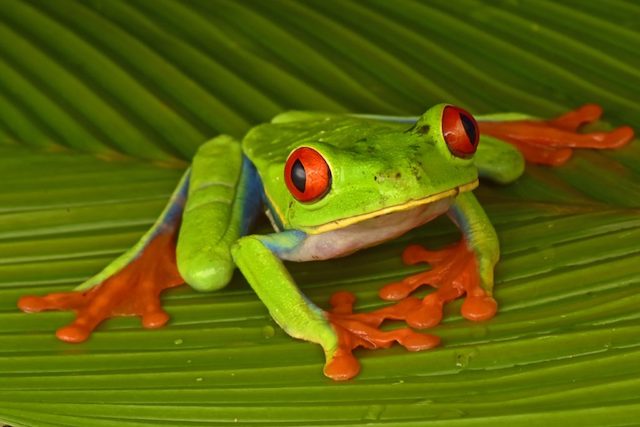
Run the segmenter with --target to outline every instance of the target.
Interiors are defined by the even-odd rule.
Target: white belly
[[[406,211],[396,212],[376,217],[339,229],[319,234],[309,235],[297,249],[284,255],[283,259],[293,261],[325,260],[348,255],[361,249],[373,246],[379,243],[396,238],[410,230],[426,223],[447,211],[453,200],[453,196],[431,203],[419,206]]]

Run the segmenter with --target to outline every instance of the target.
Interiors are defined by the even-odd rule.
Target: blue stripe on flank
[[[239,199],[243,205],[242,208],[242,219],[241,236],[247,235],[255,222],[261,210],[262,204],[264,197],[262,182],[255,167],[247,157],[243,154],[242,175],[239,185]]]
[[[269,205],[268,200],[264,192],[261,179],[255,167],[247,157],[243,155],[243,162],[241,182],[240,195],[243,205],[242,209],[243,221],[242,235],[248,234],[250,229],[259,213],[263,204],[272,212],[273,218],[281,229],[281,220],[274,214],[274,210]],[[306,233],[296,230],[288,230],[271,234],[257,236],[260,240],[272,253],[281,258],[283,254],[296,250],[307,237]]]
[[[278,229],[279,230],[285,230],[282,219],[278,216],[277,212],[272,206],[268,198],[264,194],[263,199],[264,205],[266,206],[269,211],[274,222]]]
[[[467,218],[468,218],[460,208],[453,204],[450,208],[449,212],[449,216],[459,228],[463,233],[466,239],[470,234],[471,228]]]
[[[290,253],[298,248],[306,238],[307,234],[298,230],[289,230],[285,231],[262,236],[259,236],[260,241],[273,253],[280,259],[285,254]]]
[[[174,191],[162,214],[156,221],[146,236],[142,245],[136,253],[132,256],[131,260],[136,259],[145,249],[152,240],[160,234],[174,228],[180,221],[184,208],[188,193],[190,176],[190,169],[187,169],[180,182]]]
[[[187,196],[189,186],[190,170],[187,170],[180,186],[175,189],[165,209],[163,216],[159,218],[160,222],[155,224],[153,232],[148,237],[144,247],[155,237],[160,234],[173,228],[180,219],[183,211]]]
[[[269,212],[279,231],[285,229],[282,218],[278,214],[276,210],[273,207],[265,192],[264,191],[264,187],[259,176],[256,171],[257,179],[259,181],[260,189],[261,200],[263,204]]]
[[[181,187],[175,190],[170,202],[171,205],[165,215],[161,225],[156,232],[154,236],[161,231],[166,229],[169,225],[173,224],[181,217],[188,193],[190,177],[190,169],[186,171],[184,180]]]

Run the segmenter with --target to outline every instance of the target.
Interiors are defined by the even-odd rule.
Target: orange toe
[[[145,328],[152,329],[159,328],[165,325],[169,321],[169,316],[166,312],[162,311],[158,311],[150,313],[144,314],[142,317],[142,323]]]
[[[47,305],[41,297],[33,296],[24,296],[19,299],[17,304],[19,309],[27,313],[31,313],[38,312],[42,311],[46,309]]]
[[[76,325],[68,325],[70,326],[63,327],[57,330],[56,334],[57,338],[63,341],[71,343],[78,343],[86,341],[89,337],[92,331],[91,329],[84,327]]]
[[[498,307],[495,299],[489,296],[470,296],[465,299],[461,308],[461,313],[466,319],[478,322],[481,321],[487,320],[495,316]]]
[[[336,381],[343,381],[348,380],[358,375],[360,371],[360,364],[350,350],[346,351],[340,348],[339,348],[331,360],[326,365],[323,372],[328,377]]]

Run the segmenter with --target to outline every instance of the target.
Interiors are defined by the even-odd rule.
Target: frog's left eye
[[[308,147],[300,147],[291,153],[285,165],[285,182],[290,192],[298,201],[305,202],[310,202],[315,201],[323,197],[329,190],[331,186],[331,173],[328,165],[326,161],[320,153],[313,149]]]
[[[442,121],[442,130],[446,144],[453,155],[463,158],[470,158],[476,151],[479,140],[479,132],[477,123],[471,114],[460,108],[452,106],[446,106],[443,112]]]

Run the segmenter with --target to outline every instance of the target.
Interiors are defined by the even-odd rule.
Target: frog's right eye
[[[464,158],[470,158],[476,152],[479,140],[479,132],[477,123],[471,114],[460,108],[452,106],[446,106],[443,112],[442,121],[442,132],[446,143],[450,151],[454,156]]]
[[[323,197],[330,190],[332,178],[330,169],[326,161],[320,153],[313,149],[308,147],[300,147],[292,152],[289,156],[285,165],[285,182],[289,191],[298,201],[305,202],[313,202]]]

